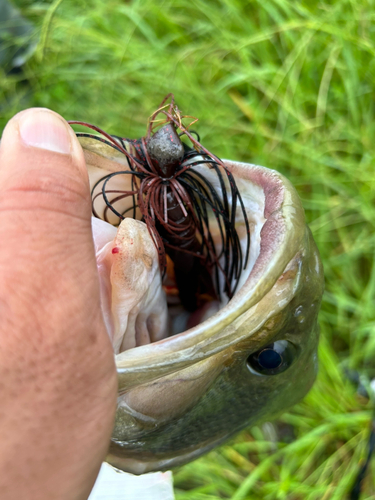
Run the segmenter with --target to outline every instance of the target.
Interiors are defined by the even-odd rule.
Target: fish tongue
[[[155,246],[144,223],[127,217],[121,223],[117,231],[114,227],[102,221],[93,222],[93,232],[100,283],[101,299],[103,314],[106,326],[112,340],[115,353],[162,339],[168,335],[168,314],[166,298],[162,286],[157,253]]]

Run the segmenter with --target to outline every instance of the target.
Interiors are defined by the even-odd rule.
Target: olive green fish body
[[[295,189],[280,173],[263,167],[225,160],[225,164],[233,174],[243,199],[251,230],[251,248],[249,264],[234,297],[215,314],[195,327],[160,341],[127,350],[116,355],[119,384],[118,410],[109,453],[107,460],[116,467],[137,474],[155,470],[165,470],[192,460],[224,441],[243,428],[273,418],[297,402],[307,393],[314,381],[317,370],[318,325],[317,320],[323,288],[323,273],[318,251],[305,221],[304,212]],[[80,138],[93,184],[100,174],[125,168],[117,162],[117,153],[100,143]],[[244,237],[243,220],[239,211],[237,222],[239,234]],[[209,167],[203,165],[196,167],[206,177],[212,176]]]

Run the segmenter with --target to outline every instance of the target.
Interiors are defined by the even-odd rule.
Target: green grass
[[[239,499],[256,500],[336,500],[345,499],[365,455],[373,404],[356,393],[356,387],[345,378],[346,367],[361,371],[364,383],[375,375],[375,262],[375,166],[375,0],[292,1],[284,0],[188,0],[89,1],[69,0],[46,3],[24,0],[18,3],[26,16],[36,24],[33,40],[39,42],[35,53],[24,69],[29,85],[22,84],[20,76],[8,76],[0,70],[0,128],[17,111],[29,106],[48,106],[69,119],[84,119],[116,134],[136,137],[144,135],[147,118],[165,94],[173,92],[182,111],[200,117],[198,128],[204,145],[221,157],[253,162],[279,170],[293,182],[301,197],[325,266],[326,288],[321,315],[320,373],[316,384],[306,399],[273,424],[247,430],[229,444],[178,470],[174,475],[177,500]],[[363,486],[362,500],[375,499],[374,460]]]

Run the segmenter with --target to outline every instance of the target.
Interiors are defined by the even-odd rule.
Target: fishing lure
[[[250,246],[250,229],[243,201],[232,174],[226,167],[223,161],[203,147],[198,134],[189,128],[198,120],[190,115],[182,115],[175,102],[173,94],[168,94],[149,119],[146,136],[136,140],[110,135],[95,125],[80,121],[72,121],[68,123],[86,126],[101,135],[77,132],[77,137],[86,137],[102,142],[125,155],[127,159],[128,169],[121,168],[100,178],[92,188],[93,215],[108,222],[110,212],[117,217],[116,226],[128,215],[145,222],[158,252],[161,271],[165,272],[167,264],[166,254],[173,262],[175,279],[182,305],[189,311],[194,311],[207,301],[220,299],[223,291],[230,300],[236,291],[241,273],[247,264]],[[236,217],[242,217],[246,228],[246,242],[243,249],[236,228]],[[130,189],[126,190],[113,187],[112,182],[123,175],[131,177]],[[213,223],[217,224],[220,241],[215,242],[210,229]],[[100,196],[106,204],[101,214],[96,210],[96,201]],[[201,166],[208,166],[215,177],[208,178]],[[130,198],[130,202],[125,209],[120,207],[124,200]],[[191,145],[182,142],[181,137],[186,137]],[[193,119],[187,126],[182,122],[187,119]]]

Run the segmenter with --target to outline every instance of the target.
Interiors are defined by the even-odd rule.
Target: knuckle
[[[91,210],[91,201],[89,187],[80,176],[76,176],[63,174],[54,170],[37,172],[35,176],[31,170],[20,177],[9,182],[0,189],[0,210],[19,210],[26,209],[29,211],[44,209],[52,212],[60,212],[71,215],[78,216],[82,213],[86,218],[88,210]]]

